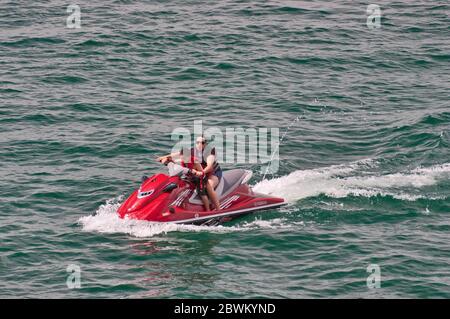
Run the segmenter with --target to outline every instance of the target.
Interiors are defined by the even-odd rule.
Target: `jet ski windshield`
[[[169,176],[173,177],[174,176],[178,176],[180,177],[185,175],[188,174],[189,170],[189,169],[178,164],[173,163],[169,163],[167,166],[169,171]]]

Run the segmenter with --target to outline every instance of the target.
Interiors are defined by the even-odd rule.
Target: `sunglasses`
[[[200,144],[206,144],[206,142],[204,141],[196,141],[197,145],[198,144],[202,143]]]

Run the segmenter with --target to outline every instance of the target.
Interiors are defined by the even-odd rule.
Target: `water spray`
[[[268,165],[261,181],[263,181],[268,172],[275,155],[275,154],[278,150],[280,145],[283,141],[288,132],[293,125],[300,120],[301,116],[297,116],[289,125],[283,134],[281,138],[276,146],[275,150],[273,151]]]

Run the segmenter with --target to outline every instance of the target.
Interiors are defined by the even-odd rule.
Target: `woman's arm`
[[[207,165],[206,167],[202,169],[201,165],[197,163],[192,171],[196,176],[202,176],[212,171],[214,167],[215,160],[215,156],[213,155],[209,155],[207,158],[206,163],[207,161]]]
[[[181,156],[181,152],[179,151],[177,152],[176,152],[163,156],[157,158],[158,161],[161,162],[162,162],[168,159],[169,158],[176,158],[180,156]]]
[[[215,155],[209,155],[207,158],[206,163],[207,161],[207,165],[204,169],[203,172],[206,174],[212,171],[214,167],[215,159]]]

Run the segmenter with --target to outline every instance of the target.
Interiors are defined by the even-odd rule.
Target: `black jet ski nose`
[[[144,175],[143,177],[142,175],[141,182],[142,183],[144,183],[148,178],[148,176]]]

